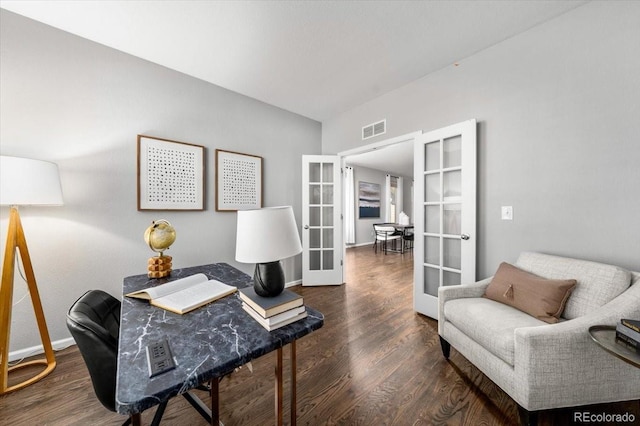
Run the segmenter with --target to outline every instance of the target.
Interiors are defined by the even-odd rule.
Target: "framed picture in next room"
[[[378,184],[360,181],[359,184],[358,196],[359,218],[379,218],[380,216],[381,193],[380,184]]]

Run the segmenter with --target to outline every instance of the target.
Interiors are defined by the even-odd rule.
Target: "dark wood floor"
[[[412,310],[412,254],[374,254],[369,246],[347,250],[346,269],[346,285],[331,287],[293,287],[306,298],[304,302],[325,314],[325,326],[298,341],[298,425],[512,425],[518,422],[516,405],[506,394],[453,349],[450,363],[442,357],[438,341],[436,321],[417,314]],[[76,348],[72,347],[57,353],[58,367],[50,376],[22,390],[0,397],[0,425],[119,425],[125,418],[103,408],[94,396],[87,370]],[[253,362],[253,374],[245,367],[220,383],[221,418],[225,425],[273,425],[273,384],[274,354],[269,354]],[[203,425],[207,423],[181,398],[176,398],[169,403],[162,424],[173,425]],[[640,420],[640,403],[636,401],[579,408],[592,413],[632,413]],[[540,416],[540,425],[572,425],[575,408],[543,412]],[[153,410],[143,413],[143,423],[149,424]],[[288,382],[285,386],[285,410],[288,410]],[[285,351],[286,367],[289,353],[288,347]],[[207,402],[206,394],[199,394]],[[285,366],[285,377],[290,374]]]

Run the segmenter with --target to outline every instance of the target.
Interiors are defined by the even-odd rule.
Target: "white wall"
[[[388,121],[386,138],[421,130],[431,130],[472,118],[478,119],[478,234],[476,240],[478,251],[478,279],[493,274],[501,261],[514,261],[522,250],[534,250],[612,263],[634,270],[640,269],[640,2],[591,2],[561,16],[452,65],[323,123],[322,141],[324,154],[335,153],[365,145],[358,137],[362,125],[384,118]],[[500,221],[501,205],[511,205],[514,209],[514,221]]]
[[[388,198],[386,190],[386,176],[387,172],[382,171],[360,166],[352,166],[354,174],[355,194],[355,243],[353,246],[372,244],[375,238],[373,234],[373,224],[378,223],[385,222],[385,217],[386,201]],[[379,184],[381,189],[381,210],[379,218],[360,218],[358,207],[358,189],[360,181]],[[411,177],[403,176],[405,185],[403,193],[405,209],[409,208],[411,199],[410,196],[410,183]],[[405,210],[405,212],[411,216],[411,214]],[[346,163],[348,166],[348,156]]]
[[[154,255],[143,242],[143,232],[153,219],[168,219],[177,230],[177,240],[167,253],[174,257],[174,268],[224,261],[251,273],[252,265],[235,263],[235,213],[214,212],[214,153],[217,148],[258,155],[264,158],[264,206],[292,205],[299,225],[301,218],[301,155],[321,153],[321,124],[165,68],[2,10],[0,14],[0,152],[4,155],[20,156],[53,161],[59,165],[65,201],[65,206],[54,208],[21,208],[21,214],[52,341],[68,338],[64,317],[71,304],[88,289],[99,288],[119,297],[124,276],[146,273],[146,259]],[[136,202],[136,134],[143,134],[206,146],[206,210],[201,212],[138,212]],[[11,351],[40,344],[30,303],[27,297],[13,308]],[[301,279],[301,260],[299,256],[285,262],[286,281]],[[6,236],[8,209],[4,206],[0,211],[0,234],[3,255]],[[26,292],[26,287],[17,277],[14,298],[17,302]]]

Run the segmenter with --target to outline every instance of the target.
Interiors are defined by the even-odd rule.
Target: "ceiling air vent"
[[[386,119],[378,122],[362,127],[362,138],[363,140],[377,136],[386,133]]]

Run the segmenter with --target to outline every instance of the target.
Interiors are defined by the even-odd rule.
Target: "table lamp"
[[[280,260],[302,253],[302,248],[292,207],[286,206],[252,210],[238,211],[237,223],[236,260],[243,263],[256,263],[254,278],[254,288],[257,294],[264,297],[275,297],[284,290],[285,279]]]
[[[55,368],[56,362],[46,323],[29,253],[17,206],[46,205],[63,205],[61,185],[57,165],[49,162],[16,157],[0,156],[0,205],[10,205],[9,221],[0,290],[0,395],[23,388],[45,377]],[[14,268],[16,260],[16,249],[18,249],[23,266],[46,359],[41,359],[23,363],[9,368],[8,363],[14,278]],[[8,384],[8,372],[39,364],[45,365],[45,369],[31,378],[10,386]]]

